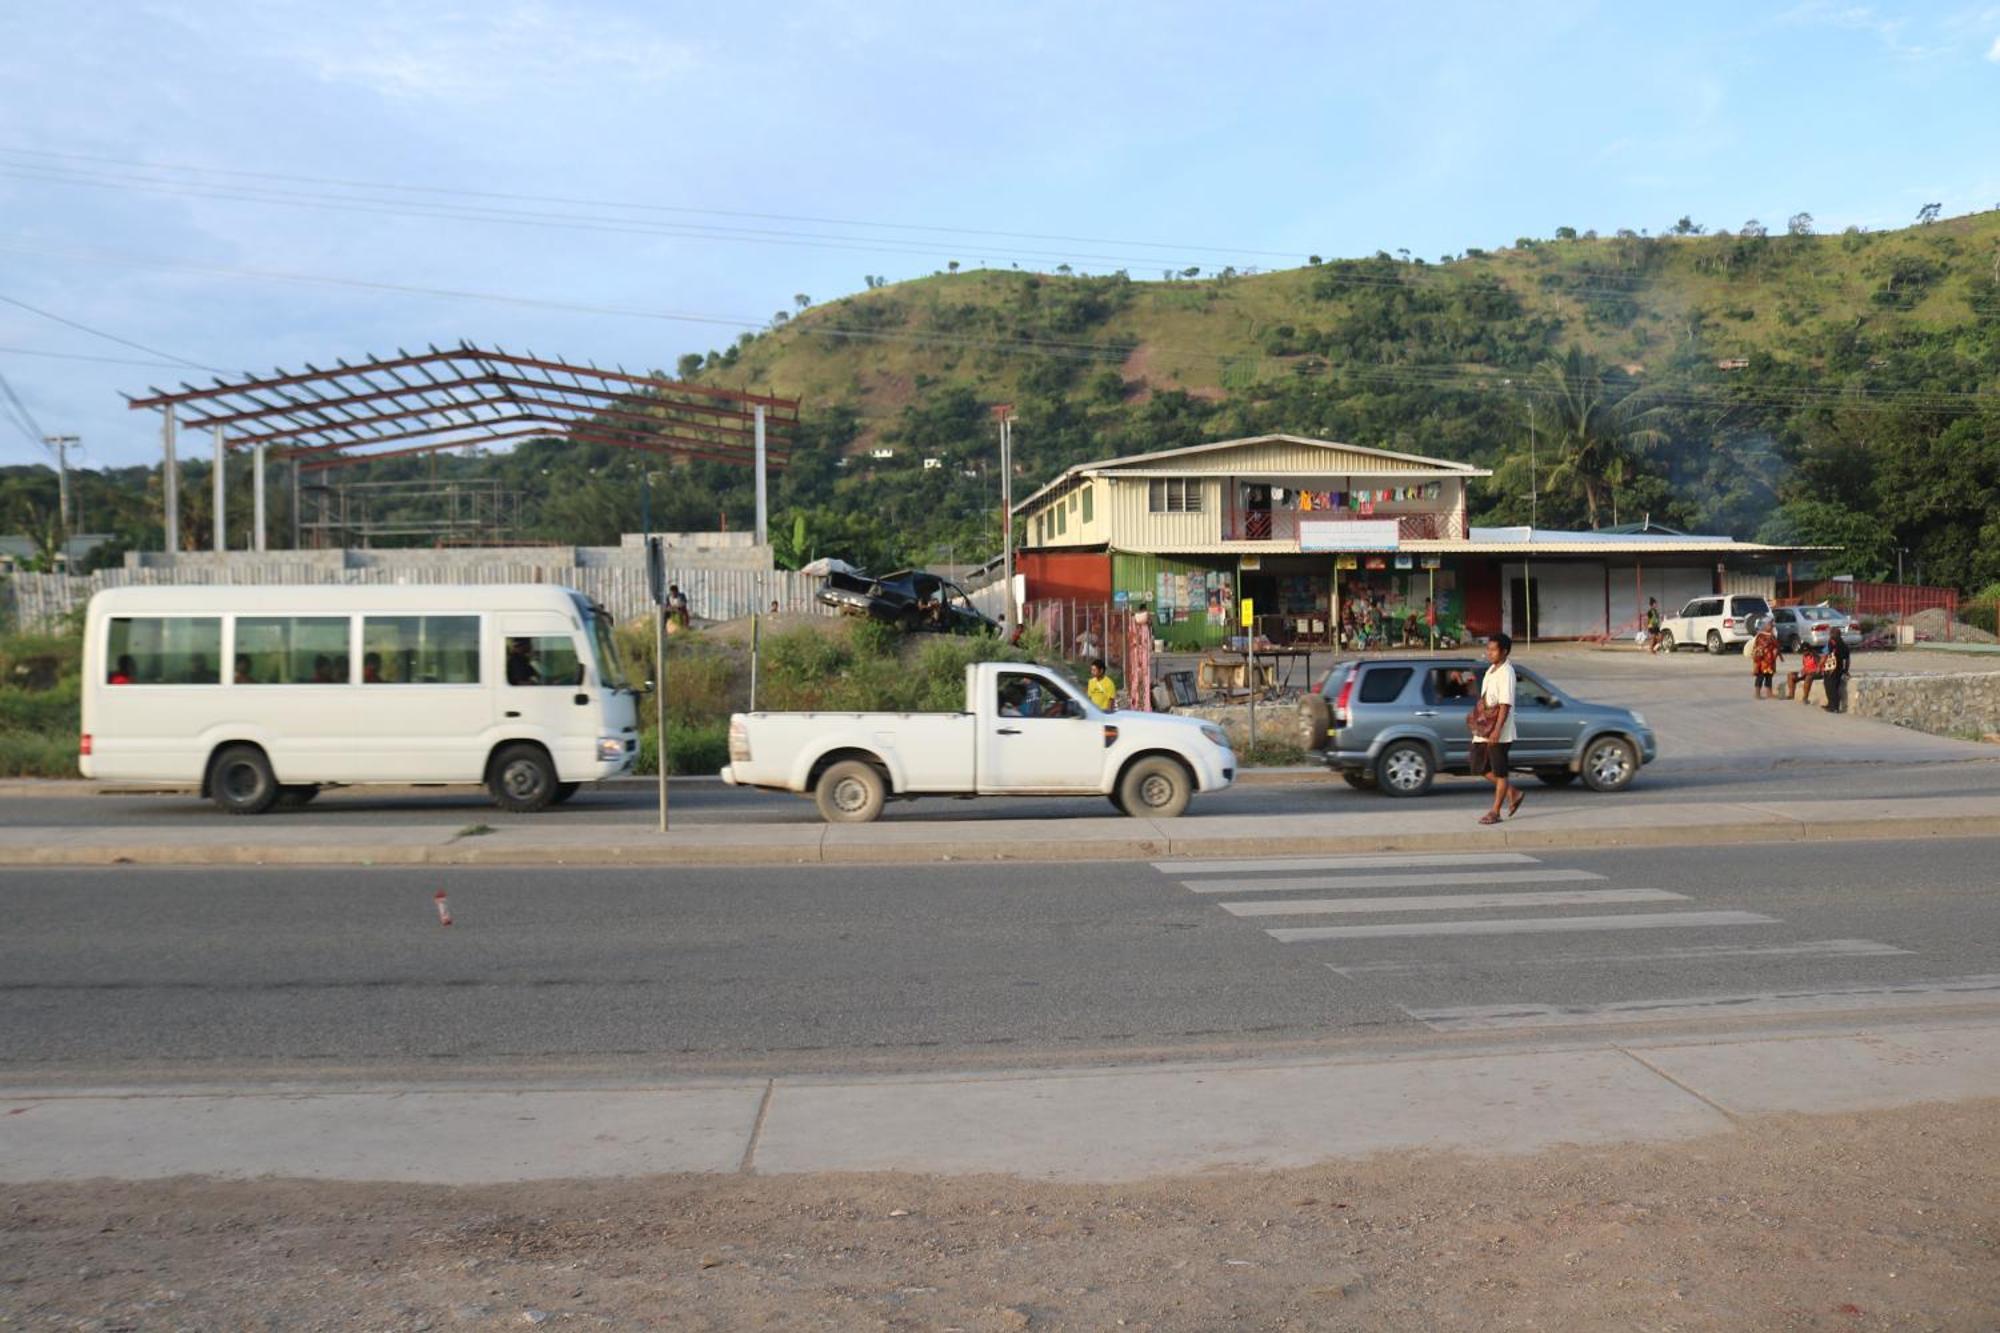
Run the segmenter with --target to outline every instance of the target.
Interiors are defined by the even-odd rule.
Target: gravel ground
[[[1012,1178],[838,1177],[684,1177],[457,1189],[296,1181],[116,1183],[13,1187],[0,1211],[0,1328],[415,1329],[466,1327],[1075,1329],[1352,1328],[1372,1329],[1991,1329],[2000,1326],[2000,1103],[1986,1101],[1839,1117],[1760,1118],[1709,1140],[1488,1158],[1406,1154],[1282,1173],[1209,1175],[1126,1186],[1050,1186]]]

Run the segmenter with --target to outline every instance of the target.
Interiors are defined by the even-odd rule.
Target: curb
[[[1280,836],[1200,835],[1081,836],[1052,848],[1046,841],[1022,836],[867,844],[830,841],[825,826],[791,826],[812,832],[791,846],[684,841],[670,834],[656,842],[567,846],[510,843],[503,837],[429,844],[330,843],[267,847],[230,843],[0,847],[0,867],[141,866],[571,866],[608,868],[1084,862],[1421,851],[1605,849],[1683,845],[1698,831],[1684,825],[1369,834]],[[1820,825],[1780,816],[1699,826],[1704,843],[1742,844],[2000,836],[2000,814],[1872,818]]]

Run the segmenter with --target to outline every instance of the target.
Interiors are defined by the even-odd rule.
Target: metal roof
[[[181,428],[220,430],[227,449],[273,445],[277,459],[297,459],[304,470],[315,471],[368,461],[542,437],[739,463],[754,462],[756,420],[764,420],[768,461],[782,467],[799,423],[799,400],[680,382],[661,376],[548,360],[465,344],[384,359],[369,355],[358,365],[339,360],[335,368],[217,378],[209,388],[182,383],[180,389],[127,398],[130,408],[171,412]]]

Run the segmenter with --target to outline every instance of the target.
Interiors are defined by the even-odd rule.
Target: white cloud
[[[1985,58],[1991,62],[2000,63],[2000,37],[1996,37],[1991,47],[1988,51]]]

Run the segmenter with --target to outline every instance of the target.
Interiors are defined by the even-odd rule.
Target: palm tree
[[[1536,390],[1549,400],[1554,410],[1548,444],[1557,459],[1547,476],[1551,490],[1570,490],[1583,498],[1590,524],[1594,529],[1616,486],[1626,480],[1628,463],[1667,437],[1659,424],[1660,407],[1651,403],[1648,391],[1621,385],[1598,359],[1573,344],[1563,356],[1546,359],[1537,369]]]

